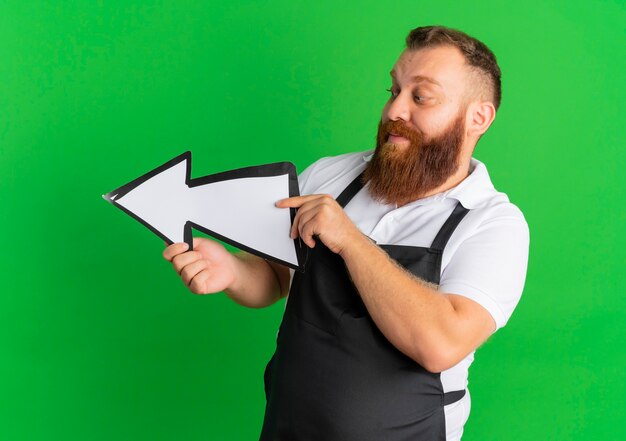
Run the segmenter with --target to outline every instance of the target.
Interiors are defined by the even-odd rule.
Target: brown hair
[[[476,69],[479,77],[477,88],[482,91],[486,90],[492,98],[495,109],[499,108],[501,100],[501,72],[494,54],[484,43],[460,31],[442,26],[426,26],[413,29],[406,38],[406,47],[410,50],[448,45],[458,48],[464,56],[468,64]]]

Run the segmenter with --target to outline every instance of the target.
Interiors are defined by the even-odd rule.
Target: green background
[[[319,157],[372,148],[392,68],[410,28],[433,23],[456,27],[484,41],[496,53],[503,73],[503,101],[494,124],[478,145],[474,156],[487,164],[494,184],[524,211],[531,233],[530,261],[524,295],[509,324],[478,350],[470,374],[472,409],[463,440],[625,439],[625,283],[624,134],[626,6],[620,1],[560,2],[420,2],[328,1],[141,2],[125,1],[0,1],[0,225],[2,229],[0,329],[0,440],[256,440],[264,411],[263,370],[273,351],[285,301],[257,310],[240,307],[223,295],[197,296],[187,291],[162,256],[163,242],[138,223],[104,201],[100,196],[188,149],[194,151],[193,177],[245,166],[288,160],[301,170]]]

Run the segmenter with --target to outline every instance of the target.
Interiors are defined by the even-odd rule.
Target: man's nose
[[[392,102],[388,108],[387,112],[387,116],[389,120],[395,121],[400,119],[408,122],[410,119],[411,112],[409,99],[406,96],[406,94],[399,94]]]

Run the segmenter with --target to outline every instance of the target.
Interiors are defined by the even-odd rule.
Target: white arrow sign
[[[283,209],[275,207],[275,202],[281,199],[299,195],[296,169],[292,163],[283,162],[238,169],[194,179],[190,179],[191,163],[191,152],[188,151],[123,186],[104,195],[104,198],[143,224],[168,243],[185,242],[192,248],[192,227],[246,251],[302,271],[304,266],[305,247],[300,240],[292,240],[289,235],[296,209]]]

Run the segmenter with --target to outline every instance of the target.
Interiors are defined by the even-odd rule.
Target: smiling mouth
[[[408,141],[408,139],[400,135],[395,134],[391,132],[389,134],[388,141],[393,142],[399,142],[404,140]]]

